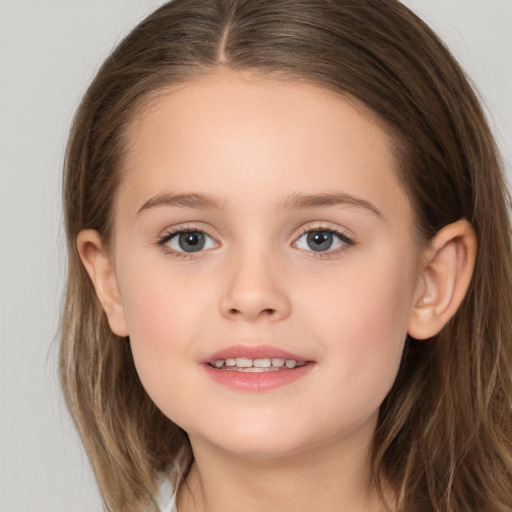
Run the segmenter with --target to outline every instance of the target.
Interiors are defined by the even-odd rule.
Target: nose
[[[265,256],[264,254],[251,252],[251,254],[244,253],[235,261],[230,261],[226,286],[219,302],[221,314],[225,317],[233,320],[240,319],[253,322],[264,319],[271,321],[281,320],[289,316],[291,311],[291,305],[289,297],[285,290],[286,285],[284,277],[270,257]]]

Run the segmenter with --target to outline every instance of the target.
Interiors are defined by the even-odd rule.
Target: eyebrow
[[[344,205],[353,206],[366,209],[379,217],[384,217],[375,205],[368,201],[343,192],[335,192],[333,193],[307,194],[303,193],[294,193],[284,203],[285,208],[290,210],[308,208],[317,208],[329,206],[342,206]]]
[[[147,200],[136,213],[139,214],[146,210],[161,206],[170,206],[200,209],[225,209],[225,203],[215,197],[208,194],[198,193],[172,194],[174,193],[162,193]]]
[[[335,192],[333,193],[322,193],[316,194],[294,193],[285,200],[284,204],[284,208],[288,210],[304,209],[309,208],[319,208],[329,206],[340,206],[347,205],[366,209],[379,217],[383,217],[382,213],[370,202],[347,193],[341,192]],[[186,193],[182,194],[166,193],[162,193],[151,198],[144,203],[138,210],[137,215],[147,210],[162,206],[167,206],[200,209],[227,209],[227,202],[209,194],[199,193]]]

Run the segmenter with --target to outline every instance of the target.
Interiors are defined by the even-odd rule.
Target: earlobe
[[[464,218],[441,229],[423,253],[420,283],[408,324],[408,334],[414,339],[426,339],[435,336],[455,314],[467,291],[473,272],[475,262],[477,245],[475,233],[470,223]]]
[[[127,336],[128,332],[126,319],[124,309],[119,292],[111,253],[102,241],[101,237],[97,231],[90,229],[80,231],[77,240],[77,246],[80,257],[85,268],[93,284],[97,296],[106,314],[110,327],[114,333],[120,336]]]

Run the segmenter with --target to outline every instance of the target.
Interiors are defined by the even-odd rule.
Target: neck
[[[232,512],[242,510],[246,512],[281,512],[288,509],[297,512],[316,510],[324,512],[338,511],[351,512],[380,512],[386,510],[376,491],[371,485],[368,457],[370,445],[355,440],[329,443],[325,445],[312,447],[299,453],[275,457],[247,457],[226,452],[199,439],[191,439],[195,460],[185,485],[181,487],[178,497],[178,512]]]

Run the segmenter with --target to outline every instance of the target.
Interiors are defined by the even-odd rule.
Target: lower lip
[[[292,369],[286,369],[274,371],[258,372],[246,372],[225,370],[221,370],[214,368],[207,364],[202,365],[210,377],[215,381],[221,384],[236,390],[252,392],[263,392],[272,390],[289,384],[305,376],[312,368],[314,363],[310,362],[303,366]]]

